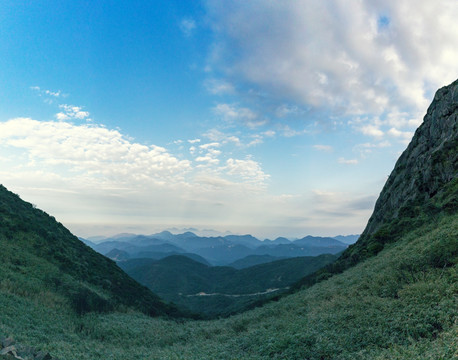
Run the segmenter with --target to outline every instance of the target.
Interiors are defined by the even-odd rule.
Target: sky
[[[245,1],[225,0],[111,1],[1,0],[0,5],[0,184],[52,215],[79,236],[111,235],[122,232],[149,234],[166,229],[183,230],[191,228],[201,233],[251,234],[260,238],[345,235],[362,233],[384,183],[423,118],[436,90],[458,78],[458,1],[399,0]]]

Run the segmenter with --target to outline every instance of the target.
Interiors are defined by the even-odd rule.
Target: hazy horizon
[[[252,234],[248,233],[236,233],[229,231],[225,231],[223,232],[212,229],[183,228],[182,228],[168,228],[164,229],[151,232],[141,233],[130,232],[108,233],[105,235],[92,235],[89,233],[85,236],[80,236],[79,234],[75,234],[77,236],[96,243],[102,242],[106,239],[111,239],[123,235],[129,236],[130,235],[136,235],[151,236],[166,231],[171,233],[174,235],[182,234],[187,232],[191,232],[199,236],[204,237],[223,237],[229,235],[237,235],[241,236],[246,235],[250,235],[256,238],[261,241],[268,240],[274,240],[279,237],[284,237],[291,241],[309,236],[328,237],[333,238],[339,236],[358,236],[361,234],[346,234],[324,235],[305,234],[300,236],[295,236],[291,237],[285,236],[278,236],[271,238],[256,236]]]

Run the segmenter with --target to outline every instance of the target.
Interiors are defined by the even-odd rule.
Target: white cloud
[[[271,137],[275,136],[276,132],[272,130],[268,130],[266,131],[261,134],[267,137]]]
[[[358,164],[358,160],[356,159],[346,159],[342,157],[341,157],[338,159],[338,163],[343,164],[350,165],[354,165]]]
[[[191,144],[192,152],[204,152],[191,161],[181,159],[159,145],[148,146],[140,144],[126,137],[119,131],[92,124],[77,124],[61,121],[39,121],[28,118],[19,118],[0,123],[0,147],[2,155],[0,170],[0,176],[4,185],[40,207],[58,217],[73,229],[80,229],[83,223],[86,227],[95,221],[99,224],[115,224],[120,228],[125,224],[136,227],[139,223],[143,227],[147,224],[163,227],[170,224],[207,225],[221,222],[231,224],[250,224],[247,220],[257,208],[253,204],[260,203],[265,195],[266,180],[270,177],[262,169],[261,164],[250,158],[238,159],[233,153],[229,159],[219,160],[223,156],[222,145],[217,142],[203,144],[203,148]],[[234,139],[226,140],[225,146],[235,145]]]
[[[392,146],[390,145],[392,144],[388,141],[382,141],[384,142],[376,143],[365,143],[357,145],[356,148],[363,148],[367,149],[374,148],[384,148]]]
[[[299,108],[298,106],[294,105],[283,104],[278,107],[277,108],[275,111],[276,116],[281,118],[294,114],[298,114],[302,112]]]
[[[378,0],[374,1],[340,0],[336,1],[326,0],[311,3],[267,1],[263,0],[222,2],[217,0],[208,0],[206,6],[215,36],[214,49],[209,58],[208,67],[225,75],[230,83],[245,85],[248,94],[261,93],[272,102],[278,116],[285,116],[296,109],[290,106],[284,106],[284,99],[294,99],[297,104],[341,115],[358,116],[365,114],[364,133],[370,136],[380,137],[384,135],[380,127],[374,128],[373,118],[380,117],[383,127],[388,125],[396,128],[417,126],[435,90],[455,80],[458,73],[458,23],[458,7],[455,0],[439,0],[433,3],[428,0],[417,0],[413,6],[410,0]],[[395,114],[404,114],[396,119]]]
[[[229,136],[223,141],[226,143],[231,142],[235,144],[236,145],[240,145],[241,143],[239,138],[235,136]]]
[[[198,143],[202,140],[198,139],[192,139],[187,141],[191,144],[193,144]]]
[[[24,150],[31,163],[50,168],[58,167],[60,172],[70,172],[74,174],[84,174],[93,181],[97,180],[101,175],[105,180],[110,179],[117,183],[142,183],[153,182],[161,185],[165,181],[179,181],[190,169],[189,161],[178,159],[159,146],[147,146],[131,142],[116,130],[110,130],[100,126],[86,125],[75,125],[65,122],[42,122],[26,118],[17,118],[0,124],[0,145]]]
[[[316,144],[318,145],[314,145],[313,148],[320,151],[327,152],[332,152],[334,150],[332,146],[328,145],[324,145]]]
[[[61,90],[55,91],[48,90],[46,89],[42,89],[38,86],[31,86],[30,89],[38,92],[40,96],[43,95],[47,95],[53,97],[58,97],[63,96]]]
[[[383,142],[375,143],[365,143],[354,146],[354,151],[356,151],[360,153],[360,154],[363,158],[367,156],[368,154],[372,153],[373,149],[380,149],[390,147],[392,146],[390,142],[388,141],[381,141]]]
[[[214,157],[216,157],[220,155],[221,155],[221,151],[220,150],[212,149],[214,148],[209,148],[208,150],[208,154],[209,154]]]
[[[252,135],[252,140],[246,145],[249,147],[257,145],[263,143],[263,136],[258,134],[254,134],[256,135]]]
[[[361,126],[358,130],[365,135],[367,135],[378,138],[382,137],[384,134],[384,133],[378,126],[374,125],[363,125],[365,126]]]
[[[255,128],[264,125],[267,121],[260,119],[258,114],[252,110],[248,108],[244,107],[240,107],[234,104],[230,104],[222,103],[213,108],[214,113],[222,117],[225,121],[230,122],[237,121],[245,125],[250,128]]]
[[[211,141],[222,141],[222,140],[227,138],[227,135],[216,129],[210,129],[210,130],[206,132],[203,136],[207,138]]]
[[[46,94],[54,97],[57,97],[61,96],[61,92],[60,90],[56,92],[53,92],[49,90],[45,90],[45,92]]]
[[[219,159],[214,158],[210,153],[209,153],[204,156],[197,157],[195,160],[198,162],[205,162],[208,164],[216,165],[219,164]]]
[[[203,135],[203,136],[214,142],[220,142],[221,144],[225,144],[232,143],[238,146],[241,146],[241,141],[238,137],[234,135],[226,134],[216,129],[212,129],[208,131]]]
[[[195,21],[192,19],[183,19],[180,23],[179,25],[180,29],[186,37],[191,37],[194,32],[197,26],[196,25]]]
[[[83,111],[81,107],[76,106],[72,105],[63,104],[58,106],[64,111],[58,113],[55,115],[57,120],[61,121],[72,120],[72,119],[83,120],[83,119],[90,120],[86,118],[88,118],[90,114],[86,111]]]
[[[243,160],[230,158],[226,162],[226,166],[225,168],[228,174],[240,177],[251,182],[255,182],[262,183],[267,180],[270,176],[264,173],[259,163],[249,158]]]
[[[288,125],[283,125],[285,126],[280,126],[280,128],[284,137],[292,137],[305,134],[307,133],[307,130],[300,130],[300,131],[293,129]]]
[[[65,97],[68,95],[63,93],[62,92],[61,90],[53,91],[47,89],[43,89],[38,86],[30,86],[29,88],[33,91],[37,93],[38,95],[39,96],[44,98],[44,102],[52,105],[57,98]]]
[[[217,95],[230,94],[234,94],[235,90],[234,86],[230,83],[224,80],[218,79],[207,79],[204,84],[207,90],[212,94]]]
[[[218,142],[213,142],[211,143],[210,143],[199,145],[199,148],[202,149],[206,150],[207,149],[214,147],[219,147],[222,145]]]
[[[312,197],[309,201],[317,204],[313,211],[309,216],[311,217],[310,221],[321,223],[325,226],[325,220],[328,216],[333,218],[334,225],[338,223],[342,226],[346,222],[362,214],[364,214],[368,218],[373,208],[376,198],[375,196],[369,196],[362,194],[333,191],[317,189],[312,191]]]
[[[393,127],[388,130],[387,134],[395,138],[396,138],[400,139],[403,143],[408,144],[412,138],[414,133],[409,131],[401,131]]]

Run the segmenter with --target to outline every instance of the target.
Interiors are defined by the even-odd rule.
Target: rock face
[[[7,338],[0,338],[0,360],[37,360],[59,360],[56,358],[52,357],[48,352],[38,351],[31,347],[17,344],[11,337]]]
[[[458,211],[458,79],[451,84],[438,90],[425,116],[422,124],[417,130],[411,142],[398,160],[383,189],[377,201],[372,215],[364,231],[356,243],[348,247],[337,261],[298,282],[292,289],[297,289],[304,285],[308,286],[341,272],[361,261],[375,255],[383,249],[386,244],[397,241],[404,234],[417,228],[426,223],[431,223],[443,215],[454,214]]]
[[[362,237],[375,233],[383,223],[397,217],[400,210],[408,204],[421,203],[435,195],[448,183],[458,177],[458,80],[451,84],[438,90],[428,110],[423,123],[417,130],[411,142],[398,160],[376,203],[375,208]]]

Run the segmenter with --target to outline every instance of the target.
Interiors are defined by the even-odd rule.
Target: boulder
[[[15,344],[15,342],[13,338],[9,337],[7,338],[2,338],[1,341],[1,348],[5,348]]]

